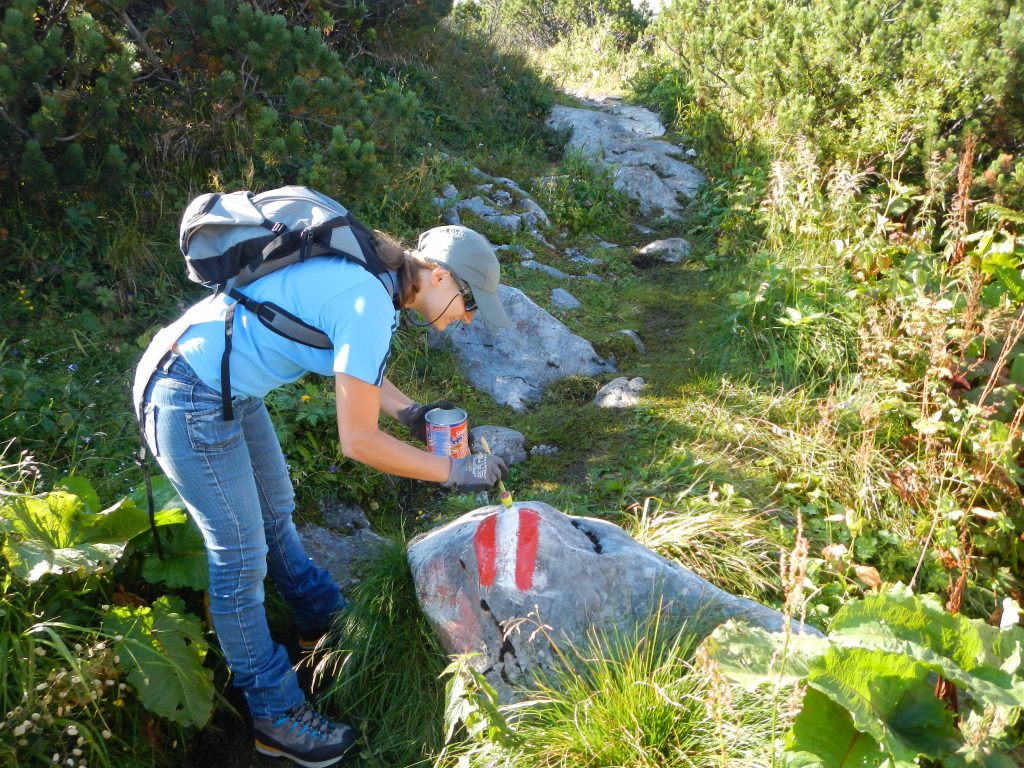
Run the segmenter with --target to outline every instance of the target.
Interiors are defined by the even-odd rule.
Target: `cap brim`
[[[503,328],[511,326],[512,324],[505,311],[497,294],[488,292],[471,285],[478,310],[485,321],[492,326]]]

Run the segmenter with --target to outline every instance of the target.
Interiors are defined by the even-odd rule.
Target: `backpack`
[[[383,282],[388,272],[377,254],[372,235],[351,213],[331,198],[305,187],[288,186],[257,194],[248,191],[204,194],[192,200],[184,212],[179,231],[179,246],[185,258],[190,279],[235,299],[225,315],[225,345],[221,363],[222,399],[225,421],[233,420],[229,361],[235,309],[239,304],[252,313],[267,327],[286,338],[317,349],[332,349],[332,343],[327,335],[272,302],[258,302],[239,292],[239,288],[283,267],[317,256],[340,256],[361,266],[376,277],[393,297],[395,286]]]

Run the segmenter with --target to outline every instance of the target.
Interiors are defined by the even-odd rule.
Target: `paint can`
[[[427,443],[430,453],[440,456],[449,456],[453,458],[463,458],[470,455],[468,427],[468,415],[466,411],[458,408],[448,409],[435,408],[425,414]]]

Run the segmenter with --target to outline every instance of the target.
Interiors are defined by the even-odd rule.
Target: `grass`
[[[550,250],[521,235],[480,226],[494,241],[526,244],[540,261],[572,274],[595,270],[603,280],[562,282],[507,259],[502,276],[548,310],[552,287],[568,287],[585,307],[557,317],[618,364],[618,375],[642,376],[648,384],[640,407],[620,413],[589,404],[605,377],[559,381],[525,413],[515,413],[468,386],[452,353],[429,349],[423,332],[403,328],[396,337],[388,376],[418,401],[451,398],[469,411],[472,423],[505,425],[559,451],[514,467],[508,484],[518,498],[544,500],[567,513],[605,517],[622,525],[640,541],[730,592],[777,604],[776,553],[790,544],[797,517],[811,540],[808,605],[812,622],[825,623],[840,604],[866,591],[853,566],[873,563],[888,582],[914,574],[932,512],[963,507],[952,481],[928,486],[927,470],[962,462],[962,454],[938,464],[919,445],[904,411],[920,409],[937,365],[927,358],[906,382],[885,375],[900,362],[891,342],[913,355],[944,318],[905,330],[916,315],[894,301],[880,331],[871,327],[865,283],[852,280],[834,241],[869,242],[853,208],[839,216],[792,166],[775,167],[776,197],[766,194],[771,171],[762,150],[730,150],[727,128],[710,104],[695,107],[679,70],[651,65],[644,51],[611,50],[603,27],[579,31],[539,58],[492,51],[487,41],[449,27],[404,49],[375,50],[369,63],[408,85],[421,99],[415,142],[386,150],[395,167],[385,184],[352,204],[369,223],[407,237],[438,222],[430,200],[447,182],[472,189],[471,165],[530,187],[556,220]],[[564,651],[565,668],[533,691],[530,704],[505,713],[518,738],[516,747],[466,741],[443,747],[445,658],[418,608],[403,550],[405,538],[480,505],[477,496],[455,496],[423,484],[393,480],[339,461],[329,382],[312,384],[319,414],[300,422],[293,407],[305,382],[270,399],[295,471],[301,519],[317,520],[316,501],[324,495],[361,502],[378,530],[396,541],[367,566],[346,612],[315,659],[322,700],[329,713],[358,726],[367,765],[458,764],[460,756],[477,766],[736,766],[770,761],[771,706],[732,691],[696,658],[684,631],[653,625],[628,638],[593,637]],[[90,231],[70,231],[52,243],[18,242],[11,286],[26,288],[28,299],[0,316],[0,431],[17,446],[40,453],[45,485],[72,469],[103,478],[105,498],[138,480],[130,461],[134,438],[124,399],[140,335],[198,293],[181,283],[171,233],[180,189],[134,194],[121,221],[89,247]],[[573,155],[562,159],[559,138],[543,127],[542,115],[553,99],[550,78],[570,89],[643,87],[674,127],[695,139],[711,182],[680,223],[659,222],[650,236],[635,231],[636,211],[615,192],[610,178]],[[8,710],[28,683],[21,606],[12,593],[0,617],[0,654]],[[633,248],[662,236],[685,236],[694,243],[694,260],[678,266],[639,260]],[[147,713],[118,710],[117,734],[139,762],[149,756]],[[250,742],[224,706],[219,721],[205,732],[205,743],[223,736],[244,751]],[[943,591],[954,573],[929,556],[918,584]],[[956,524],[944,525],[934,540],[950,558],[958,545]],[[922,506],[908,488],[915,480],[945,496]],[[602,265],[583,268],[567,256],[569,246],[602,258]],[[86,248],[96,274],[80,276],[73,248]],[[637,331],[649,351],[642,355],[619,331]],[[617,244],[612,251],[596,248],[594,235]],[[826,558],[824,549],[838,544],[847,554]],[[183,746],[170,746],[166,761],[178,760]]]
[[[366,564],[362,579],[350,595],[350,605],[337,620],[325,642],[325,651],[314,655],[314,683],[331,712],[342,714],[362,735],[364,759],[377,766],[411,765],[427,758],[440,747],[443,698],[439,676],[447,661],[418,605],[403,542],[387,544],[376,558]]]
[[[535,768],[554,766],[662,768],[666,766],[763,765],[771,718],[765,705],[752,697],[734,697],[726,708],[718,699],[724,692],[714,679],[694,664],[693,641],[685,626],[669,628],[655,620],[629,637],[610,637],[596,630],[576,646],[562,647],[561,665],[533,689],[524,703],[503,708],[513,738],[510,746],[498,749],[491,743],[475,743],[469,739],[450,748],[440,766],[468,765],[477,768]]]

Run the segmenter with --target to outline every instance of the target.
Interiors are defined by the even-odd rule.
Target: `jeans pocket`
[[[186,413],[187,429],[190,441],[194,450],[208,452],[215,452],[228,450],[243,439],[243,432],[239,420],[225,421],[222,408],[218,406],[207,410]]]
[[[156,457],[160,456],[157,432],[157,426],[158,406],[152,403],[144,403],[143,407],[142,424],[143,434],[151,454]]]

